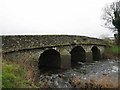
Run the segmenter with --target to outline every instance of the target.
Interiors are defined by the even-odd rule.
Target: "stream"
[[[91,62],[87,63],[89,62],[81,63],[83,62],[78,62],[77,66],[66,70],[58,69],[50,69],[46,68],[45,70],[45,68],[41,70],[42,73],[40,74],[39,83],[40,85],[44,83],[42,82],[45,82],[46,88],[73,88],[73,84],[72,86],[70,80],[75,77],[79,77],[83,82],[86,82],[92,79],[98,80],[99,79],[103,77],[104,76],[108,75],[110,77],[109,79],[114,82],[118,84],[118,77],[120,77],[118,73],[118,65],[120,62],[119,60],[114,60],[106,59],[108,60],[94,61],[90,63]],[[79,85],[78,87],[80,87]]]

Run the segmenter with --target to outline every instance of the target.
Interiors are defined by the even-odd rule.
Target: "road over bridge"
[[[87,37],[85,36],[67,35],[15,35],[13,36],[1,36],[2,38],[2,44],[3,60],[5,60],[14,61],[18,63],[22,63],[28,65],[32,67],[36,67],[37,66],[38,68],[45,67],[64,68],[62,69],[70,68],[73,63],[82,62],[89,62],[95,60],[99,60],[104,58],[103,54],[106,48],[107,44],[106,42],[100,39]]]

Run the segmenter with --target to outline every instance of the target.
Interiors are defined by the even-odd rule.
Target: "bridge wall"
[[[51,46],[64,45],[79,44],[93,44],[106,45],[106,42],[103,40],[95,38],[83,36],[69,35],[14,35],[10,36],[1,36],[0,37],[2,37],[2,50],[5,52],[13,51],[17,50],[26,49],[37,48]]]
[[[3,60],[7,60],[13,62],[15,62],[19,64],[19,63],[22,64],[26,65],[25,68],[27,65],[27,68],[32,67],[36,67],[34,68],[38,69],[38,65],[39,59],[42,53],[47,50],[52,49],[53,49],[60,53],[61,61],[60,66],[57,68],[70,68],[72,63],[71,62],[71,55],[70,53],[72,49],[78,46],[80,46],[85,50],[86,54],[86,61],[88,62],[93,61],[92,52],[92,50],[91,50],[94,45],[69,45],[71,46],[56,47],[47,48],[39,49],[33,49],[29,50],[17,51],[9,53],[3,54]],[[103,55],[105,47],[103,46],[97,46],[97,47],[100,51],[101,56],[103,57]]]

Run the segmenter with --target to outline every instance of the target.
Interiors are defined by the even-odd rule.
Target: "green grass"
[[[25,75],[26,71],[19,67],[20,66],[9,64],[3,63],[2,68],[2,88],[33,88],[37,87],[33,85],[27,80],[25,80]]]
[[[0,90],[1,90],[2,86],[2,75],[0,71]]]
[[[111,52],[116,53],[120,53],[120,47],[116,46],[112,46],[110,49]]]

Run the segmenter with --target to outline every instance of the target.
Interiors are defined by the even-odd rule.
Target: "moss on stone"
[[[38,48],[45,47],[65,45],[74,44],[103,44],[101,45],[106,44],[106,42],[100,39],[83,36],[71,35],[10,35],[12,36],[8,35],[4,36],[6,35],[2,36],[2,47],[3,51],[11,51],[25,49]]]

